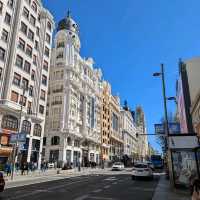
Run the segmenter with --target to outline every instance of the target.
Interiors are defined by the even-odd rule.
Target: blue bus
[[[157,168],[158,169],[162,169],[164,167],[163,162],[162,156],[160,155],[152,155],[151,157],[151,161],[155,169]]]

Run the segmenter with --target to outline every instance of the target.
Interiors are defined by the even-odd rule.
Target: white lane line
[[[82,196],[81,196],[73,200],[83,200],[89,197],[89,195],[84,195]]]
[[[102,190],[102,189],[98,189],[91,192],[96,193],[103,191]]]
[[[107,189],[111,187],[112,186],[108,185],[103,187],[105,188],[106,189]]]
[[[80,181],[76,181],[69,183],[65,184],[52,187],[48,188],[48,192],[52,191],[50,190],[60,189],[67,186],[72,185],[78,183],[85,182],[88,180],[78,180]],[[29,192],[30,193],[20,195],[15,197],[11,197],[10,200],[21,199],[26,197],[35,195],[43,192],[44,194],[44,191],[39,190],[35,190],[37,191]]]
[[[100,197],[98,196],[90,196],[90,199],[103,200],[117,200],[113,198]]]
[[[119,182],[113,182],[112,184],[114,185],[118,183]]]

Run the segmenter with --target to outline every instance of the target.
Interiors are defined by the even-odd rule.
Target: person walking
[[[5,166],[5,171],[8,177],[9,176],[11,175],[11,164],[7,162]]]

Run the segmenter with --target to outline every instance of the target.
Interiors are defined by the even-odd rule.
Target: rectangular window
[[[36,13],[37,11],[37,5],[33,0],[31,7]]]
[[[3,70],[0,66],[0,80],[1,80],[3,72]]]
[[[33,41],[34,41],[34,32],[29,29],[28,34],[28,38]]]
[[[45,48],[45,54],[48,58],[49,57],[50,51],[46,46]]]
[[[5,19],[4,20],[6,24],[10,25],[11,23],[11,15],[7,13],[6,12]]]
[[[40,27],[36,27],[36,33],[38,37],[39,35],[39,31],[40,33],[39,28]]]
[[[27,99],[25,96],[21,95],[20,95],[20,101],[19,102],[21,106],[22,104],[25,108]]]
[[[39,108],[39,113],[44,114],[44,106],[40,105]]]
[[[51,40],[51,36],[47,33],[46,34],[46,42],[50,44]]]
[[[40,99],[45,101],[45,98],[46,94],[44,90],[41,90],[41,92]]]
[[[17,92],[13,91],[11,93],[11,101],[18,103],[18,99],[19,95]]]
[[[37,51],[38,49],[38,41],[35,41],[35,47],[34,47]]]
[[[8,40],[8,33],[4,28],[2,31],[1,39],[5,42],[9,41]]]
[[[44,61],[43,65],[43,69],[48,72],[48,62],[46,61]]]
[[[51,31],[52,27],[50,22],[48,20],[47,24],[47,28]]]
[[[20,86],[21,78],[21,76],[19,74],[15,73],[14,72],[13,84],[14,84],[18,86]]]
[[[34,26],[35,26],[36,20],[34,16],[32,14],[30,17],[30,23]]]
[[[35,78],[35,71],[33,69],[31,75],[31,80],[33,80],[34,82]]]
[[[22,80],[22,84],[23,88],[26,88],[24,89],[28,90],[29,81],[27,79],[23,78]]]
[[[27,114],[32,114],[32,102],[28,101],[27,110]]]
[[[25,49],[25,41],[23,39],[19,38],[18,45],[19,48],[24,51]]]
[[[31,57],[32,57],[32,47],[28,45],[27,44],[26,50],[26,54]]]
[[[28,20],[29,16],[29,11],[25,6],[23,9],[23,17],[24,15],[26,19],[27,18]]]
[[[0,60],[4,61],[5,57],[5,50],[4,49],[0,47]]]
[[[30,72],[31,64],[27,61],[25,61],[24,66],[24,71],[25,71],[30,74]]]
[[[37,56],[35,55],[33,55],[33,64],[37,66]]]
[[[42,75],[42,84],[47,85],[47,77],[44,75]]]
[[[27,35],[27,25],[25,23],[21,22],[21,26],[20,30],[26,35]]]
[[[16,64],[15,62],[16,66],[17,66],[21,68],[23,68],[23,58],[21,56],[17,55],[16,60]]]
[[[0,14],[2,14],[3,6],[3,2],[1,0],[0,2]]]
[[[33,86],[30,86],[29,89],[29,96],[33,96]]]

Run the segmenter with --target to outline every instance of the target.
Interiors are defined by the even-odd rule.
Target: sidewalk
[[[45,182],[62,179],[78,176],[86,175],[100,172],[103,169],[97,168],[81,168],[81,171],[78,171],[78,168],[74,168],[74,169],[67,170],[55,169],[51,169],[44,172],[42,172],[38,170],[34,172],[31,172],[27,175],[15,174],[13,180],[11,180],[11,177],[9,177],[5,176],[6,184],[6,188],[10,188],[22,186],[39,183]]]
[[[191,198],[187,191],[178,190],[174,189],[171,189],[170,184],[168,180],[166,180],[164,175],[160,176],[160,179],[156,189],[153,197],[152,200],[191,200]]]

